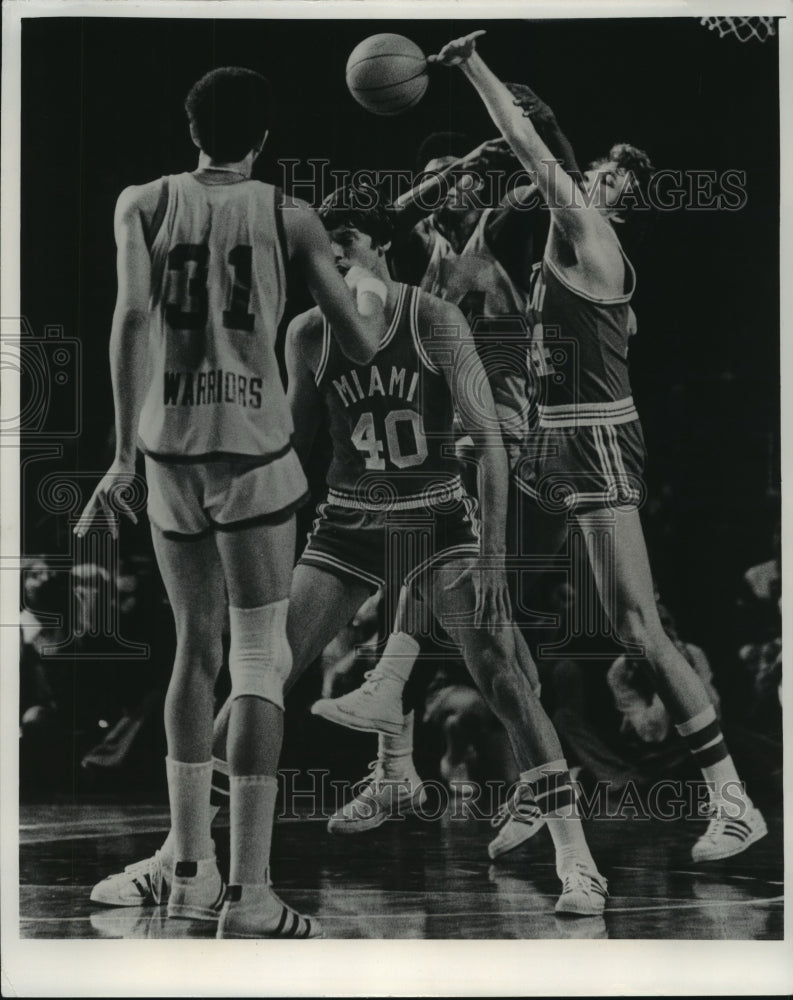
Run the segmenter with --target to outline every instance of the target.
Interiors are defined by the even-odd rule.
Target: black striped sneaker
[[[263,885],[228,885],[217,931],[217,938],[300,939],[324,937],[322,926],[316,918],[303,916],[283,902],[269,884]]]
[[[752,805],[744,817],[737,819],[725,815],[722,808],[713,806],[710,821],[706,830],[693,846],[691,853],[692,858],[695,862],[712,861],[728,858],[741,852],[767,834],[767,826],[759,810]]]

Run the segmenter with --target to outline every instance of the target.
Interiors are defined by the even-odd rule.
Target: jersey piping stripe
[[[399,286],[399,292],[391,323],[382,340],[376,352],[380,353],[393,339],[397,331],[404,307],[404,303],[407,290],[407,286],[403,284]]]
[[[399,510],[418,509],[425,507],[432,502],[447,502],[465,499],[459,476],[455,476],[446,484],[433,487],[419,493],[396,497],[392,500],[383,502],[369,502],[362,500],[354,494],[346,494],[331,488],[328,492],[328,503],[341,507],[376,513]]]
[[[318,564],[324,564],[357,578],[378,589],[385,584],[385,580],[370,574],[351,564],[346,563],[324,552],[311,550],[310,542],[297,562],[311,565]]]
[[[629,291],[615,297],[600,297],[589,294],[577,286],[564,276],[560,270],[551,260],[548,256],[544,256],[544,262],[555,277],[564,287],[577,296],[591,302],[603,305],[617,305],[629,302],[636,288],[636,277],[634,269],[630,261],[625,254],[620,244],[619,246],[620,252],[627,268],[627,272],[630,277]]]
[[[400,284],[397,300],[391,322],[378,347],[376,353],[380,353],[390,342],[396,334],[404,304],[405,295],[408,287]],[[323,314],[323,341],[322,352],[315,376],[315,383],[319,386],[325,373],[330,352],[331,332],[330,325]]]
[[[156,208],[151,220],[150,225],[145,232],[147,246],[150,251],[159,232],[166,215],[168,207],[169,195],[169,176],[164,176],[161,180],[161,185]]]
[[[440,374],[440,369],[433,364],[429,358],[423,345],[419,334],[418,321],[420,298],[420,290],[417,288],[413,288],[410,306],[410,324],[411,332],[416,350],[422,362],[428,370],[435,374]]]
[[[323,314],[322,318],[323,326],[323,336],[321,357],[315,375],[315,383],[319,386],[324,375],[328,360],[330,351],[330,326]]]

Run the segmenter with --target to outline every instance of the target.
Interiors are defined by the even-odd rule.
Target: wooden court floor
[[[626,939],[782,940],[783,936],[783,857],[781,814],[765,811],[770,834],[737,858],[697,867],[689,860],[687,851],[703,823],[600,819],[587,822],[587,834],[594,855],[609,881],[610,898],[604,918],[559,918],[553,912],[559,890],[547,831],[492,864],[485,849],[493,831],[485,820],[447,817],[433,822],[412,818],[390,821],[376,830],[357,835],[331,836],[320,819],[280,820],[276,826],[273,849],[273,880],[285,899],[308,914],[320,915],[329,938],[492,939],[609,938]],[[164,907],[109,908],[89,902],[91,886],[99,879],[153,853],[168,830],[166,806],[28,804],[20,808],[20,938],[69,939],[213,938],[215,928],[207,923],[167,919]],[[228,869],[228,825],[222,813],[214,827],[221,872]]]

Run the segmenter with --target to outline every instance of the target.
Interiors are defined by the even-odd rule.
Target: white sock
[[[412,761],[413,745],[414,713],[412,710],[405,718],[405,722],[402,732],[396,736],[378,734],[378,761],[382,764],[384,777],[398,779],[404,778],[407,772],[415,769]]]
[[[711,802],[716,806],[731,805],[736,813],[735,818],[739,818],[739,813],[751,808],[752,804],[739,777],[733,761],[727,749],[714,707],[710,705],[690,719],[674,727],[686,742],[705,780],[709,784]]]
[[[403,687],[409,678],[420,650],[420,645],[413,637],[403,632],[393,632],[388,639],[383,653],[374,671],[374,675],[386,675],[400,681]]]
[[[210,792],[212,769],[212,761],[193,763],[178,762],[166,756],[166,770],[168,783],[171,819],[171,830],[168,836],[171,840],[173,861],[199,861],[214,857],[214,848],[211,836]]]
[[[534,791],[535,801],[545,819],[555,847],[557,874],[561,877],[566,870],[577,862],[593,873],[597,873],[597,868],[588,847],[578,811],[575,788],[570,781],[568,765],[565,759],[558,759],[519,774],[521,781],[531,785]]]
[[[278,786],[276,778],[269,775],[253,775],[239,776],[231,775],[230,783],[230,884],[251,885],[265,885],[269,882],[268,874],[274,817]]]

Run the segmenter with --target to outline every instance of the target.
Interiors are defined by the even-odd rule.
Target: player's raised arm
[[[375,355],[386,328],[384,311],[385,289],[370,276],[367,281],[363,275],[356,286],[352,281],[346,283],[337,270],[328,236],[316,213],[306,205],[297,201],[290,201],[284,206],[283,217],[290,258],[300,266],[312,297],[328,320],[341,349],[348,358],[356,363],[366,363]]]
[[[294,318],[288,325],[285,344],[285,356],[287,375],[287,396],[294,425],[293,445],[302,465],[306,466],[323,412],[322,399],[315,382],[314,375],[305,358],[304,351],[311,346],[309,341],[322,331],[321,317],[316,310],[311,310]]]
[[[478,31],[447,44],[437,55],[429,57],[428,61],[447,66],[458,66],[477,90],[493,120],[521,163],[534,177],[556,221],[562,228],[571,232],[600,226],[600,216],[594,208],[585,209],[582,195],[570,174],[561,167],[521,105],[516,100],[506,85],[495,76],[476,51],[476,41],[484,32]]]
[[[467,321],[456,305],[428,296],[422,296],[422,307],[428,311],[430,322],[421,324],[422,329],[444,331],[441,337],[432,336],[424,341],[430,359],[439,351],[443,357],[441,366],[449,385],[456,413],[464,430],[472,438],[479,471],[479,492],[481,527],[481,553],[485,560],[485,568],[477,571],[481,578],[474,583],[481,591],[480,605],[484,621],[491,626],[508,619],[511,613],[504,565],[499,561],[506,552],[506,528],[508,485],[508,462],[501,435],[496,407],[486,373],[475,346]]]
[[[109,348],[111,376],[115,408],[116,451],[113,463],[94,492],[75,529],[78,535],[84,534],[96,513],[101,509],[110,514],[108,493],[134,474],[139,418],[147,387],[149,306],[151,274],[150,257],[144,233],[141,211],[141,188],[126,188],[120,196],[115,211],[114,226],[117,249],[117,297],[112,323]],[[135,514],[127,508],[122,495],[116,490],[114,500],[133,522],[138,522]]]

